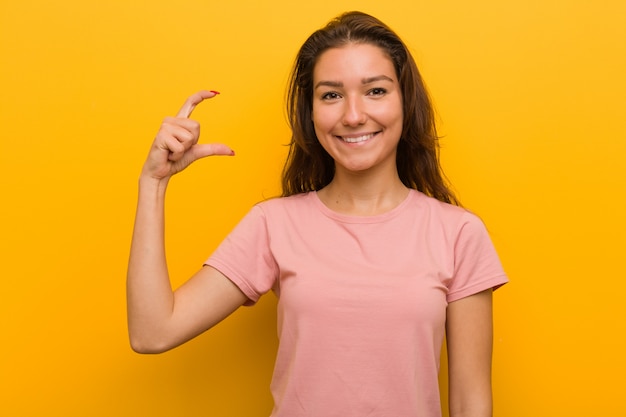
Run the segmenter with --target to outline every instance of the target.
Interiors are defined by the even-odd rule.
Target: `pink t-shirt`
[[[476,216],[461,208],[440,202],[412,189],[407,198],[396,208],[381,215],[362,217],[339,214],[326,207],[314,192],[266,201],[254,206],[206,262],[231,279],[254,304],[263,293],[274,290],[278,296],[278,334],[280,341],[271,388],[275,403],[271,417],[437,417],[441,415],[438,375],[447,303],[504,284],[507,280],[484,225]]]

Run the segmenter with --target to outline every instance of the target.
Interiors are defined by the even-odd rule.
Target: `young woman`
[[[252,305],[270,289],[278,295],[278,327],[280,342],[271,389],[276,403],[271,416],[356,417],[372,416],[427,417],[441,416],[438,374],[443,336],[447,334],[450,416],[491,416],[492,290],[508,281],[484,227],[478,218],[462,208],[444,182],[438,158],[438,142],[431,105],[413,58],[397,35],[379,20],[358,11],[342,15],[310,36],[299,52],[290,83],[288,106],[293,136],[283,175],[283,197],[256,204],[189,282],[172,292],[164,252],[164,194],[170,177],[203,156],[235,154],[224,144],[198,144],[199,124],[188,118],[196,105],[218,93],[203,91],[188,98],[176,117],[166,118],[154,141],[140,177],[138,206],[128,273],[128,311],[131,346],[144,354],[167,351],[212,327],[242,305]]]

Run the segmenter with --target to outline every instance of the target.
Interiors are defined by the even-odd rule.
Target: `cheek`
[[[401,106],[394,106],[379,114],[380,119],[379,120],[390,128],[398,129],[402,129],[403,121],[403,110]]]
[[[314,106],[312,117],[313,125],[316,133],[319,137],[322,133],[326,132],[333,126],[332,115],[329,111],[323,108],[315,108]]]

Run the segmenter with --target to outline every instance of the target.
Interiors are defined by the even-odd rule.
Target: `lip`
[[[352,144],[356,144],[366,142],[376,136],[380,132],[369,132],[367,133],[359,133],[347,135],[336,135],[337,138],[345,143]]]

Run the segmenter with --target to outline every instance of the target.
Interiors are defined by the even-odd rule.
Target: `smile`
[[[363,142],[370,139],[376,135],[376,133],[369,133],[371,134],[367,134],[358,136],[339,136],[337,137],[344,141],[350,143],[354,143]]]

